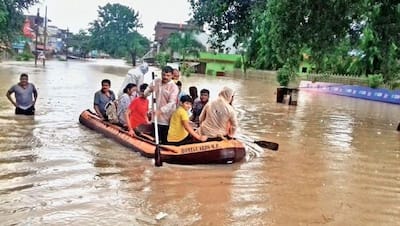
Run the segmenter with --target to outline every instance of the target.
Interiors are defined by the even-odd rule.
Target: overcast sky
[[[45,6],[47,6],[48,18],[52,21],[48,25],[53,25],[63,29],[69,28],[73,33],[77,33],[81,29],[87,29],[89,23],[97,19],[98,13],[97,15],[98,6],[103,6],[108,3],[112,4],[117,3],[130,7],[139,12],[140,20],[144,27],[138,31],[152,41],[154,38],[154,28],[157,21],[177,23],[185,23],[190,17],[190,5],[187,0],[41,0],[41,2],[31,7],[28,12],[30,14],[36,14],[38,8],[40,8],[40,15],[44,17],[45,11]]]

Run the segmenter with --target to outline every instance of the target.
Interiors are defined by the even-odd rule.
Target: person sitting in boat
[[[190,86],[189,89],[189,94],[191,97],[193,101],[193,104],[197,99],[198,101],[198,90],[196,86]]]
[[[173,75],[172,79],[176,84],[179,80],[180,82],[180,73],[178,69],[176,68],[174,68],[173,71]]]
[[[209,138],[206,136],[202,136],[194,131],[190,124],[189,116],[188,112],[192,105],[192,99],[189,95],[185,95],[180,98],[180,105],[177,109],[173,114],[171,118],[170,123],[167,140],[168,144],[177,145],[181,145],[195,142],[196,141],[205,141]]]
[[[185,95],[188,95],[183,91],[182,90],[182,83],[181,81],[177,81],[176,84],[177,85],[179,90],[177,102],[177,106],[179,106],[180,102],[180,98]]]
[[[118,120],[121,125],[125,127],[127,126],[127,122],[125,119],[125,113],[133,99],[134,99],[134,95],[133,97],[132,93],[136,93],[137,89],[137,88],[136,84],[130,83],[128,83],[124,89],[123,92],[122,96],[121,96],[118,98],[117,109]]]
[[[166,144],[167,140],[168,130],[169,126],[169,122],[173,112],[176,110],[176,106],[179,90],[176,84],[172,80],[172,75],[173,69],[169,66],[165,66],[162,70],[162,78],[156,78],[151,85],[148,86],[144,93],[146,97],[150,95],[153,91],[155,92],[157,108],[157,112],[152,112],[157,116],[158,122],[158,130],[160,143]],[[151,119],[154,120],[154,117]]]
[[[128,130],[129,135],[133,136],[134,134],[134,129],[140,125],[145,124],[149,124],[149,119],[147,114],[149,110],[149,103],[148,99],[144,96],[144,92],[148,86],[148,84],[144,83],[139,87],[139,97],[133,100],[130,104],[128,108],[125,113],[125,121],[127,122]]]
[[[199,117],[205,105],[208,103],[209,99],[209,90],[205,89],[202,89],[200,92],[200,99],[199,97],[196,101],[195,99],[194,102],[192,109],[192,112],[191,121],[195,123],[198,127],[199,125]]]
[[[198,130],[199,134],[207,136],[210,138],[225,137],[233,137],[236,131],[237,125],[237,120],[235,111],[231,104],[232,104],[234,94],[233,90],[225,86],[220,93],[217,99],[213,101],[206,104],[204,108],[199,117],[200,126]]]
[[[144,75],[148,72],[149,68],[147,63],[145,62],[143,63],[137,67],[129,70],[127,74],[123,83],[122,84],[120,89],[118,93],[118,96],[121,96],[123,94],[123,90],[126,86],[128,83],[132,83],[136,85],[138,88],[144,81]]]
[[[107,120],[108,118],[106,114],[106,110],[105,107],[108,102],[116,100],[114,92],[110,89],[111,85],[111,81],[109,79],[105,79],[101,81],[101,86],[102,86],[101,90],[97,91],[94,96],[94,109],[99,117],[103,120]]]

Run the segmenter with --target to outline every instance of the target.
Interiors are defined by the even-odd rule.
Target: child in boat
[[[131,102],[128,108],[125,113],[125,119],[127,123],[129,135],[133,136],[134,134],[134,129],[138,126],[142,124],[148,124],[149,122],[147,115],[148,111],[148,107],[149,103],[148,99],[144,96],[144,92],[148,86],[145,82],[144,84],[140,85],[139,92],[139,97],[138,97]]]
[[[193,100],[189,95],[185,95],[180,98],[180,105],[176,111],[173,114],[170,121],[170,125],[167,138],[168,143],[174,145],[181,145],[185,144],[192,143],[196,140],[199,141],[205,141],[209,138],[206,136],[202,136],[195,132],[191,126],[189,122],[189,116],[188,112],[192,105]]]
[[[208,103],[209,99],[209,94],[210,94],[209,90],[205,89],[202,89],[200,92],[200,98],[194,101],[192,108],[192,113],[191,120],[198,128],[199,124],[199,117],[205,105]]]

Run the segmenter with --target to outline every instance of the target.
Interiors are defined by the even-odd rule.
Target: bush
[[[242,66],[242,61],[239,57],[235,62],[234,64],[234,68],[240,69]]]
[[[162,53],[157,54],[155,58],[155,60],[160,67],[163,68],[165,65],[166,67],[167,62],[171,61],[170,60],[170,58],[169,54],[161,52]]]
[[[282,86],[287,86],[289,84],[290,80],[292,77],[294,72],[290,70],[289,66],[285,65],[283,67],[278,70],[277,75],[277,79],[278,83]]]
[[[382,83],[383,85],[383,78],[381,74],[376,74],[372,75],[369,75],[368,78],[368,85],[370,88],[374,88],[374,89],[379,87]]]
[[[191,74],[192,72],[193,74],[194,70],[189,64],[185,63],[183,64],[182,65],[181,70],[183,75],[187,77],[189,77]]]
[[[30,53],[24,52],[22,53],[17,55],[16,58],[17,61],[29,61],[29,60],[34,58],[34,55]]]

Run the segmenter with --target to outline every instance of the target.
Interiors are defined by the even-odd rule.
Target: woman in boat
[[[149,124],[149,118],[147,117],[149,103],[148,99],[144,96],[144,92],[148,86],[148,84],[144,83],[139,88],[139,97],[133,100],[130,104],[128,108],[125,113],[125,119],[127,123],[128,128],[128,132],[132,137],[134,134],[134,129],[138,126],[142,124]]]
[[[234,94],[233,90],[225,86],[220,93],[217,99],[213,101],[206,104],[199,117],[200,126],[198,130],[199,134],[204,135],[210,138],[223,137],[233,137],[236,131],[237,125],[237,120],[235,111],[231,104],[232,104]]]
[[[181,145],[195,142],[196,141],[205,141],[209,138],[206,136],[202,136],[194,131],[189,122],[189,117],[188,112],[192,105],[193,100],[189,95],[185,95],[180,98],[180,105],[178,108],[173,114],[170,121],[170,125],[167,138],[168,144],[177,145]]]
[[[134,97],[132,94],[137,92],[137,88],[136,84],[130,83],[129,82],[123,90],[123,94],[118,98],[117,110],[118,120],[121,125],[125,127],[127,126],[127,123],[125,119],[125,113]]]

